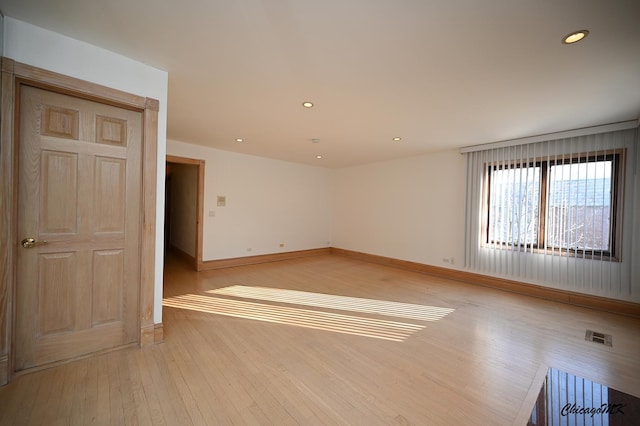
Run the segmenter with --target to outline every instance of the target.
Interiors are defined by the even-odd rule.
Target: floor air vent
[[[612,346],[612,336],[607,334],[602,333],[590,330],[586,330],[585,340],[592,342],[601,344],[607,346]]]

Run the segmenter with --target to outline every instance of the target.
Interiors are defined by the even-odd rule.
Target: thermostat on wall
[[[217,206],[222,207],[224,207],[226,204],[226,196],[217,196]]]

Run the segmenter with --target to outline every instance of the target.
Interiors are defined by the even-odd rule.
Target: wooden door
[[[82,355],[138,341],[138,316],[140,282],[141,171],[142,113],[28,86],[22,85],[19,96],[18,239],[33,238],[36,242],[32,248],[19,247],[17,253],[16,286],[15,371]]]

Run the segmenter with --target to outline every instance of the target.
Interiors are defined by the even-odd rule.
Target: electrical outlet
[[[247,252],[251,252],[252,250],[252,248],[247,248]]]
[[[445,263],[450,263],[450,259],[448,258],[444,258],[441,260]]]
[[[281,247],[285,247],[285,244],[284,243],[280,243],[279,246],[279,247],[283,248]]]

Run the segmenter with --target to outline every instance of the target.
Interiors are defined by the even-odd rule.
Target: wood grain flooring
[[[293,424],[312,425],[500,425],[523,424],[522,415],[534,405],[529,395],[541,385],[541,371],[551,366],[589,378],[635,396],[640,396],[640,320],[465,284],[334,255],[321,256],[197,273],[179,259],[168,259],[165,274],[164,343],[150,347],[125,349],[18,376],[0,391],[0,425],[156,424],[161,425]],[[614,335],[612,348],[583,340],[586,328]]]

